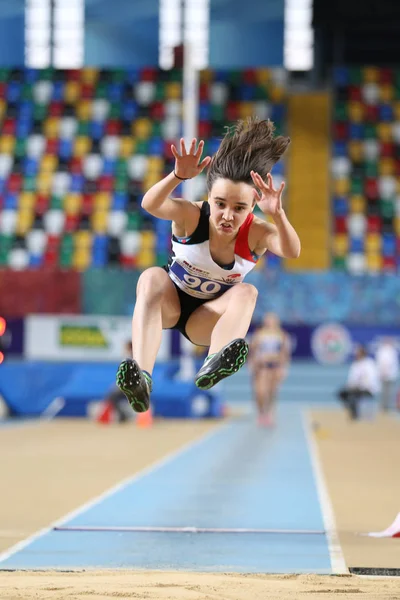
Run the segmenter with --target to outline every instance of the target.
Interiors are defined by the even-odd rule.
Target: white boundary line
[[[325,535],[325,530],[287,529],[226,528],[206,528],[190,526],[153,526],[118,526],[114,527],[102,526],[65,526],[63,527],[57,527],[53,530],[61,532],[151,532],[172,533],[215,534],[272,534],[289,534],[294,535],[298,534],[307,535]]]
[[[79,507],[53,522],[49,525],[39,530],[27,538],[17,543],[7,550],[0,554],[0,564],[6,560],[56,528],[64,525],[64,524],[98,504],[102,501],[125,488],[131,484],[139,480],[146,475],[157,470],[177,457],[207,440],[223,429],[231,425],[231,420],[224,422],[205,434],[173,451],[139,471],[132,476],[127,477],[104,492],[88,501]]]
[[[331,566],[333,574],[348,574],[348,571],[340,543],[336,528],[336,523],[332,505],[327,488],[319,453],[318,447],[313,435],[311,424],[311,418],[308,412],[303,409],[302,414],[303,425],[312,466],[320,504],[329,550]]]

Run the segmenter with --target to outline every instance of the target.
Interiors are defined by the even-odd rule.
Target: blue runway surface
[[[252,418],[232,421],[173,458],[150,470],[73,518],[61,524],[65,527],[195,527],[200,528],[309,530],[322,532],[324,526],[302,419],[302,408],[285,402],[279,410],[279,427],[272,431],[258,428]],[[224,572],[305,573],[332,573],[327,539],[324,533],[222,533],[100,531],[60,531],[52,529],[0,563],[0,569],[56,569],[113,568],[182,570]]]

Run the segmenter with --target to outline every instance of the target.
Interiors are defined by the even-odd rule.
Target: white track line
[[[178,449],[171,452],[162,458],[141,470],[134,475],[126,478],[101,494],[93,498],[76,509],[68,513],[48,526],[36,532],[24,540],[20,541],[9,549],[0,554],[0,563],[4,561],[25,548],[54,529],[62,526],[67,522],[75,518],[79,515],[92,508],[100,502],[122,490],[131,484],[137,481],[146,475],[157,470],[180,455],[209,439],[222,429],[227,427],[232,423],[229,421],[223,423],[195,440],[189,442]]]
[[[325,535],[325,530],[267,529],[245,528],[205,528],[190,526],[177,527],[147,526],[118,526],[114,527],[102,526],[66,526],[64,527],[55,527],[54,530],[64,532],[150,532],[173,533],[190,533],[233,534],[289,534],[294,535],[298,534],[307,535]]]
[[[336,523],[332,505],[327,488],[319,453],[318,447],[313,434],[310,415],[304,411],[302,413],[303,424],[309,452],[319,499],[329,550],[332,572],[335,574],[348,574],[348,570],[344,558],[336,528]]]

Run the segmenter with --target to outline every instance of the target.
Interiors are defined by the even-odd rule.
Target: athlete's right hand
[[[196,137],[192,141],[189,151],[187,152],[183,138],[180,138],[180,145],[181,155],[175,146],[171,144],[171,149],[172,153],[175,158],[175,168],[174,170],[177,177],[183,179],[190,179],[201,173],[211,162],[211,157],[208,156],[200,162],[201,157],[204,145],[204,141],[200,141],[196,151]]]

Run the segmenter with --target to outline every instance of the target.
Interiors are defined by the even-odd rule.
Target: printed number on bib
[[[185,274],[183,278],[184,281],[188,287],[199,290],[204,293],[209,294],[215,294],[219,293],[221,289],[221,285],[215,281],[203,280],[201,278]]]

